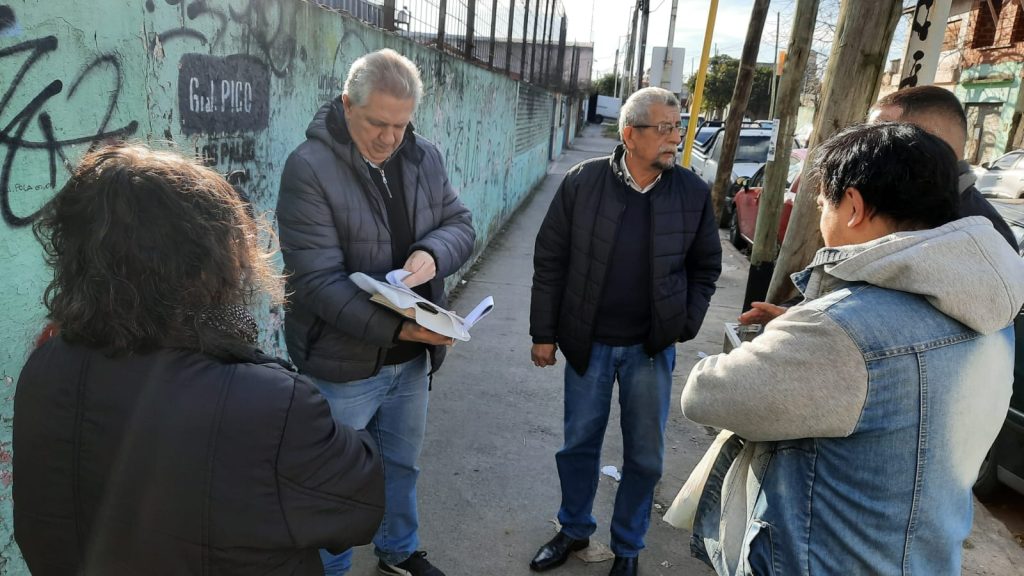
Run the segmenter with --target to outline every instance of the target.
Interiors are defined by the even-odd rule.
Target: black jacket
[[[375,303],[348,278],[349,272],[361,272],[381,280],[393,267],[392,245],[384,203],[348,131],[340,98],[323,105],[307,129],[307,140],[291,153],[283,169],[277,215],[290,299],[285,321],[286,342],[291,359],[303,373],[338,383],[364,379],[377,373],[388,349],[393,346],[402,318]],[[438,148],[415,134],[410,126],[398,154],[402,154],[403,182],[414,242],[409,251],[425,250],[436,259],[436,276],[429,284],[431,300],[445,308],[444,278],[456,272],[471,256],[476,239],[469,212],[451,186]],[[446,347],[430,347],[433,371],[440,367]]]
[[[958,164],[960,199],[960,208],[958,216],[962,218],[972,216],[982,216],[990,220],[993,226],[1007,241],[1015,251],[1020,250],[1014,234],[1006,222],[990,202],[982,196],[975,186],[976,179],[970,164],[964,160],[959,160]]]
[[[535,343],[557,343],[571,366],[580,374],[585,372],[589,363],[595,320],[623,207],[623,196],[627,187],[619,163],[624,148],[620,145],[612,156],[585,161],[569,170],[553,200],[536,238],[530,324],[530,333]],[[707,185],[691,172],[677,166],[664,172],[658,185],[651,190],[651,242],[652,302],[651,329],[645,344],[646,353],[653,355],[675,342],[693,339],[701,326],[721,270],[721,246]]]
[[[322,575],[317,548],[339,550],[370,542],[383,515],[383,470],[368,435],[334,425],[328,405],[309,380],[267,360],[227,362],[193,351],[174,349],[114,357],[55,338],[33,352],[21,374],[15,397],[14,436],[14,535],[34,576],[86,574],[91,575]]]

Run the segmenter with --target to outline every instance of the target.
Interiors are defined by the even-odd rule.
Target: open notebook
[[[371,301],[391,309],[407,318],[432,331],[459,340],[466,341],[470,340],[469,329],[493,309],[493,298],[489,296],[485,298],[466,316],[462,317],[451,311],[443,309],[409,289],[402,281],[410,272],[399,269],[389,272],[386,276],[386,283],[376,280],[362,273],[353,273],[348,276],[356,285],[371,295]]]

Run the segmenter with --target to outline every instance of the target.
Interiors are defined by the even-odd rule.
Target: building
[[[974,165],[989,162],[1009,150],[1022,147],[1021,111],[1024,106],[1021,80],[1024,69],[1024,0],[953,0],[944,32],[943,41],[933,84],[954,92],[963,104],[968,122],[968,135],[965,158]],[[883,77],[879,97],[898,89],[903,66],[902,59],[893,59]]]

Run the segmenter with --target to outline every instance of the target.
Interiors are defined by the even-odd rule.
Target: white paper
[[[492,296],[487,296],[464,318],[464,322],[467,329],[470,328],[493,310],[494,304]]]
[[[378,294],[400,309],[413,309],[416,323],[439,334],[463,341],[471,340],[468,329],[485,316],[493,309],[493,299],[488,295],[470,314],[470,319],[464,319],[453,312],[443,309],[417,294],[406,286],[401,280],[411,273],[401,269],[390,271],[386,276],[386,282],[380,282],[362,273],[349,274],[350,279],[363,290],[371,294]]]

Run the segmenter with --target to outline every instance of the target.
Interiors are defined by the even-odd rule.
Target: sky
[[[567,37],[568,41],[589,42],[594,43],[594,61],[593,74],[595,78],[614,70],[616,47],[620,48],[619,70],[626,50],[626,39],[631,23],[632,10],[636,0],[562,0],[568,22]],[[688,77],[699,62],[710,4],[710,0],[678,0],[674,46],[685,48],[684,76]],[[711,54],[721,53],[740,58],[751,11],[751,0],[719,0]],[[776,32],[776,13],[780,22],[779,49],[785,49],[796,0],[772,0],[757,60],[761,62],[773,61]],[[645,68],[650,66],[652,47],[667,45],[672,0],[650,0],[650,13]],[[838,12],[838,0],[823,0],[819,12],[819,20],[835,19]],[[820,51],[828,51],[827,30],[814,48]],[[898,28],[894,44],[898,43],[902,31]]]

